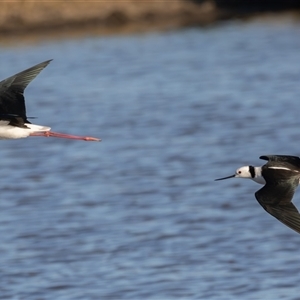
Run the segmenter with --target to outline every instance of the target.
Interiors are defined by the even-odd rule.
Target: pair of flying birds
[[[300,215],[297,209],[292,202],[293,195],[299,184],[300,176],[300,157],[284,155],[271,155],[267,156],[261,156],[260,158],[269,161],[262,167],[245,166],[238,169],[234,175],[215,180],[220,180],[237,177],[238,178],[248,178],[265,185],[255,193],[256,199],[267,212],[292,229],[300,233]],[[32,124],[28,121],[25,104],[24,91],[28,84],[52,61],[48,60],[14,75],[0,82],[0,139],[11,139],[24,138],[30,136],[56,137],[88,141],[100,141],[100,139],[92,137],[85,137],[53,132],[50,127]]]

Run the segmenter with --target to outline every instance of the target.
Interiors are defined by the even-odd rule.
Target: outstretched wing
[[[24,95],[24,91],[28,84],[49,64],[51,60],[48,60],[23,71],[12,76],[0,82],[0,117],[10,120],[10,116],[15,115],[20,117],[27,121],[26,115],[26,111]]]
[[[268,206],[267,210],[270,214],[276,218],[284,224],[299,233],[300,233],[300,215],[297,209],[293,204],[292,202],[287,205]]]
[[[276,205],[270,204],[266,204],[263,200],[262,202],[258,194],[257,193],[255,194],[256,198],[263,208],[270,214],[276,218],[285,225],[299,233],[300,233],[300,215],[297,209],[292,202],[291,202],[287,204],[280,204]]]

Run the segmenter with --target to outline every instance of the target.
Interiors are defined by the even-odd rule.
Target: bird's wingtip
[[[47,60],[41,63],[42,64],[48,65],[53,59],[48,59],[50,60]]]
[[[263,160],[267,160],[268,161],[269,160],[269,156],[265,155],[258,157]]]

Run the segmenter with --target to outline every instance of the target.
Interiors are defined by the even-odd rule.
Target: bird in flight
[[[48,60],[14,75],[0,82],[0,139],[12,139],[25,138],[29,136],[34,136],[55,137],[89,141],[100,141],[100,139],[93,137],[88,137],[72,135],[54,132],[52,132],[50,127],[32,124],[28,120],[25,104],[24,91],[28,84],[49,64],[51,60]]]
[[[284,224],[299,233],[300,233],[300,215],[296,207],[292,202],[292,199],[299,184],[300,176],[300,158],[295,156],[281,155],[267,155],[259,157],[261,159],[269,161],[261,167],[245,166],[236,170],[235,174],[227,177],[216,179],[217,180],[222,180],[230,178],[248,178],[265,185],[255,193],[255,197],[262,207],[270,214]]]

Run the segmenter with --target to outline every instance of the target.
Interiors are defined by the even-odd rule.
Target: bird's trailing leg
[[[101,141],[101,139],[93,137],[88,137],[78,136],[61,133],[54,132],[50,131],[46,131],[42,132],[34,132],[29,135],[32,136],[37,136],[52,137],[63,138],[67,139],[71,139],[87,141]]]

